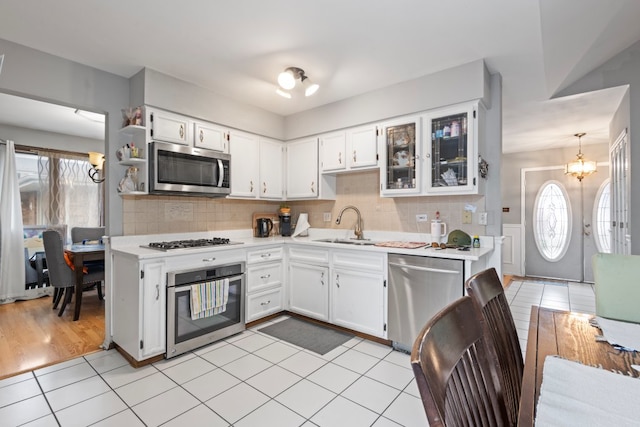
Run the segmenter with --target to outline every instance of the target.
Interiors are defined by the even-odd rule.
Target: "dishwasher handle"
[[[389,262],[389,265],[392,266],[409,269],[410,270],[415,270],[420,271],[437,273],[452,274],[460,274],[461,272],[457,270],[439,269],[438,268],[424,267],[414,265],[400,264],[402,263]]]

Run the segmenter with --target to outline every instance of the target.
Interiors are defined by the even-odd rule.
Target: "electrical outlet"
[[[471,224],[472,222],[472,212],[470,211],[464,210],[462,214],[462,223],[465,224]]]
[[[424,222],[428,221],[428,215],[426,214],[416,214],[416,222]]]
[[[330,212],[327,212],[323,213],[323,221],[326,222],[330,222],[331,220],[331,214]]]
[[[487,225],[488,221],[487,214],[487,212],[479,212],[478,215],[478,224],[481,225]]]

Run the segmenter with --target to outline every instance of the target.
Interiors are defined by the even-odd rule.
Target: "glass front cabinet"
[[[379,151],[382,155],[381,164],[381,196],[390,196],[415,195],[421,193],[421,182],[422,166],[420,161],[421,157],[421,120],[419,116],[408,117],[395,121],[382,124],[381,147]]]
[[[477,194],[481,192],[478,174],[478,127],[480,110],[478,101],[455,107],[440,109],[423,117],[423,122],[425,129],[425,175],[424,194]]]

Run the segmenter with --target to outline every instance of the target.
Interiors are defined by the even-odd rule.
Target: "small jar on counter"
[[[473,239],[473,243],[472,244],[473,248],[480,248],[480,240],[478,235],[474,235]]]

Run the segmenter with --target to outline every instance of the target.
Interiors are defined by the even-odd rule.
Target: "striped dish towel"
[[[191,285],[191,316],[192,320],[200,319],[223,313],[226,309],[226,305],[228,301],[229,287],[229,279],[224,279],[220,280],[212,281]]]

